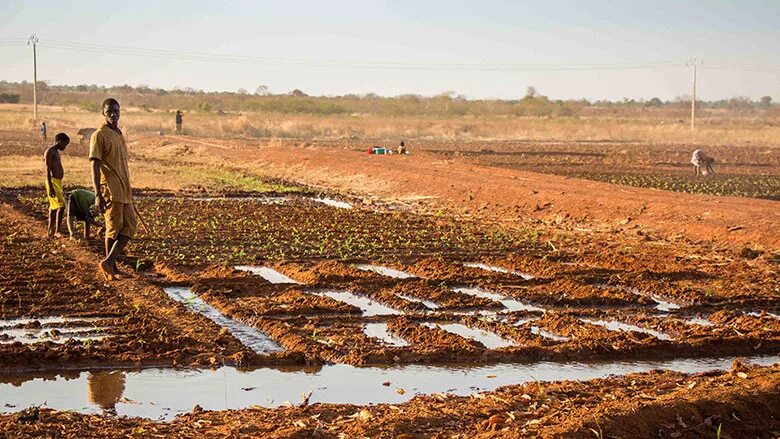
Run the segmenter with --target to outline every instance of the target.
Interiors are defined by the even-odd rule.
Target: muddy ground
[[[351,193],[335,196],[353,206],[347,210],[313,201],[309,190],[290,194],[221,193],[222,199],[140,190],[137,201],[146,223],[120,265],[125,274],[116,284],[106,284],[94,269],[102,244],[45,239],[44,199],[38,188],[5,188],[0,201],[0,366],[4,371],[121,366],[189,366],[198,367],[341,363],[361,365],[479,363],[743,356],[780,353],[780,290],[774,201],[721,197],[712,202],[689,194],[653,194],[652,201],[636,201],[644,189],[621,189],[552,176],[542,185],[548,201],[530,202],[539,193],[525,193],[522,171],[490,168],[455,155],[442,163],[433,149],[419,157],[370,157],[325,149],[283,178],[309,176],[303,183],[330,183]],[[226,412],[194,412],[169,424],[43,410],[0,417],[0,436],[55,436],[64,428],[73,437],[116,435],[216,436],[248,434],[284,437],[477,437],[602,437],[617,436],[702,437],[723,426],[724,437],[771,437],[778,428],[778,368],[749,369],[739,365],[730,373],[692,376],[663,372],[592,381],[514,386],[472,397],[420,396],[406,404],[369,407],[328,405],[270,410],[261,408]],[[284,349],[280,352],[253,352],[225,329],[165,294],[164,287],[186,287],[225,316],[264,332]],[[436,194],[437,200],[368,197],[338,176],[358,163],[367,177],[396,181],[395,194]],[[315,147],[293,150],[269,147],[270,170],[305,155]],[[294,280],[274,283],[234,266],[264,266]],[[376,324],[406,344],[400,347],[364,331]],[[705,204],[712,214],[682,231],[678,227]],[[364,263],[405,272],[404,277],[392,277],[361,268]],[[346,303],[333,294],[348,292],[363,302]],[[585,204],[581,188],[597,188]],[[454,327],[474,331],[474,337],[447,330]],[[239,146],[234,159],[249,151]]]

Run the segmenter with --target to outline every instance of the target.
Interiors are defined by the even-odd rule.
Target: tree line
[[[328,115],[369,114],[387,116],[442,116],[447,117],[492,115],[550,117],[572,117],[587,114],[591,108],[651,111],[658,108],[684,109],[690,105],[690,98],[684,95],[665,102],[656,97],[647,100],[625,98],[619,101],[574,99],[563,100],[551,99],[538,93],[534,87],[528,87],[523,97],[516,99],[469,99],[454,92],[446,92],[433,96],[407,94],[391,97],[383,97],[372,93],[335,96],[310,96],[299,88],[283,94],[270,94],[267,86],[261,85],[252,93],[242,88],[235,92],[208,92],[191,88],[177,88],[170,90],[145,86],[50,85],[45,82],[38,82],[38,102],[45,105],[76,106],[92,111],[99,111],[100,103],[108,95],[116,97],[126,106],[167,110],[177,109],[200,112],[235,112],[248,111]],[[764,96],[758,100],[741,97],[712,101],[697,101],[698,107],[704,109],[724,109],[743,112],[756,112],[777,107],[770,96]],[[0,103],[33,103],[32,83],[0,81]]]

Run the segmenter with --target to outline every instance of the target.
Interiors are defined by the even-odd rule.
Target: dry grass
[[[286,192],[300,190],[301,188],[270,183],[248,171],[224,166],[218,166],[213,163],[197,164],[193,163],[179,164],[156,160],[133,160],[129,163],[133,187],[137,189],[149,189],[217,193],[225,191],[278,192]],[[42,197],[44,193],[45,168],[40,157],[24,156],[0,156],[0,169],[5,170],[0,176],[0,187],[40,186]],[[66,151],[61,155],[65,172],[64,185],[66,189],[77,187],[91,188],[90,167],[84,156],[69,155]]]
[[[218,114],[214,113],[187,113],[184,120],[185,134],[218,138],[272,138],[325,139],[389,139],[499,140],[588,141],[598,140],[682,144],[725,145],[775,147],[780,146],[780,120],[767,120],[710,111],[699,121],[697,131],[691,132],[687,121],[670,114],[665,117],[663,113],[649,113],[643,117],[611,117],[602,115],[574,118],[539,118],[495,116],[480,118],[468,117],[448,118],[398,117],[393,118],[363,115],[342,116],[288,115],[269,113]],[[64,131],[73,137],[80,127],[93,127],[101,123],[101,116],[76,107],[56,107],[40,106],[39,110],[41,117],[48,122],[50,133]],[[122,123],[129,140],[136,133],[162,132],[169,134],[173,132],[173,114],[134,108],[125,108]],[[37,129],[37,124],[31,118],[31,106],[20,104],[1,104],[0,109],[0,129]]]

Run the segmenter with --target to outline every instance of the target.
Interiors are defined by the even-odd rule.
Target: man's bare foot
[[[110,264],[105,260],[99,261],[98,267],[101,272],[105,277],[107,281],[115,281],[116,277]]]
[[[116,262],[113,266],[113,271],[115,275],[124,276],[125,274],[123,271],[118,268],[118,264]]]
[[[62,238],[65,236],[61,233],[59,232],[55,232],[57,233],[54,233],[53,237],[57,238],[60,239],[58,238]]]

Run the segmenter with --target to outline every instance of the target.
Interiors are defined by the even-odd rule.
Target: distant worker
[[[712,165],[715,161],[715,159],[707,155],[701,150],[698,149],[693,152],[692,156],[691,161],[694,167],[694,172],[696,176],[702,175],[706,176],[710,173],[714,175],[715,173]],[[702,165],[705,168],[702,171]]]
[[[46,142],[47,140],[47,127],[45,122],[41,122],[40,130],[40,134],[43,142]]]
[[[74,221],[84,221],[84,239],[87,240],[90,238],[90,225],[103,229],[103,225],[95,220],[94,215],[95,194],[90,191],[82,189],[77,189],[68,193],[66,204],[66,222],[70,235],[71,239],[77,239],[76,236]]]
[[[92,164],[92,180],[96,197],[95,205],[104,214],[105,224],[105,248],[106,256],[97,266],[108,281],[114,281],[119,273],[115,263],[127,244],[135,235],[137,228],[137,219],[130,182],[130,175],[128,167],[128,149],[122,132],[118,126],[120,115],[120,104],[113,98],[108,98],[102,104],[105,123],[93,133],[90,142],[89,158]]]
[[[398,150],[398,154],[408,154],[408,151],[405,145],[405,141],[401,141]]]
[[[177,135],[182,133],[182,129],[183,117],[181,110],[177,110],[175,118],[176,127],[176,131]]]
[[[62,180],[64,176],[64,170],[61,159],[60,152],[64,150],[70,142],[69,137],[64,133],[58,133],[55,137],[55,144],[47,149],[44,155],[44,159],[46,167],[46,175],[45,184],[46,192],[49,203],[48,228],[48,237],[59,237],[63,236],[60,229],[65,205]]]

